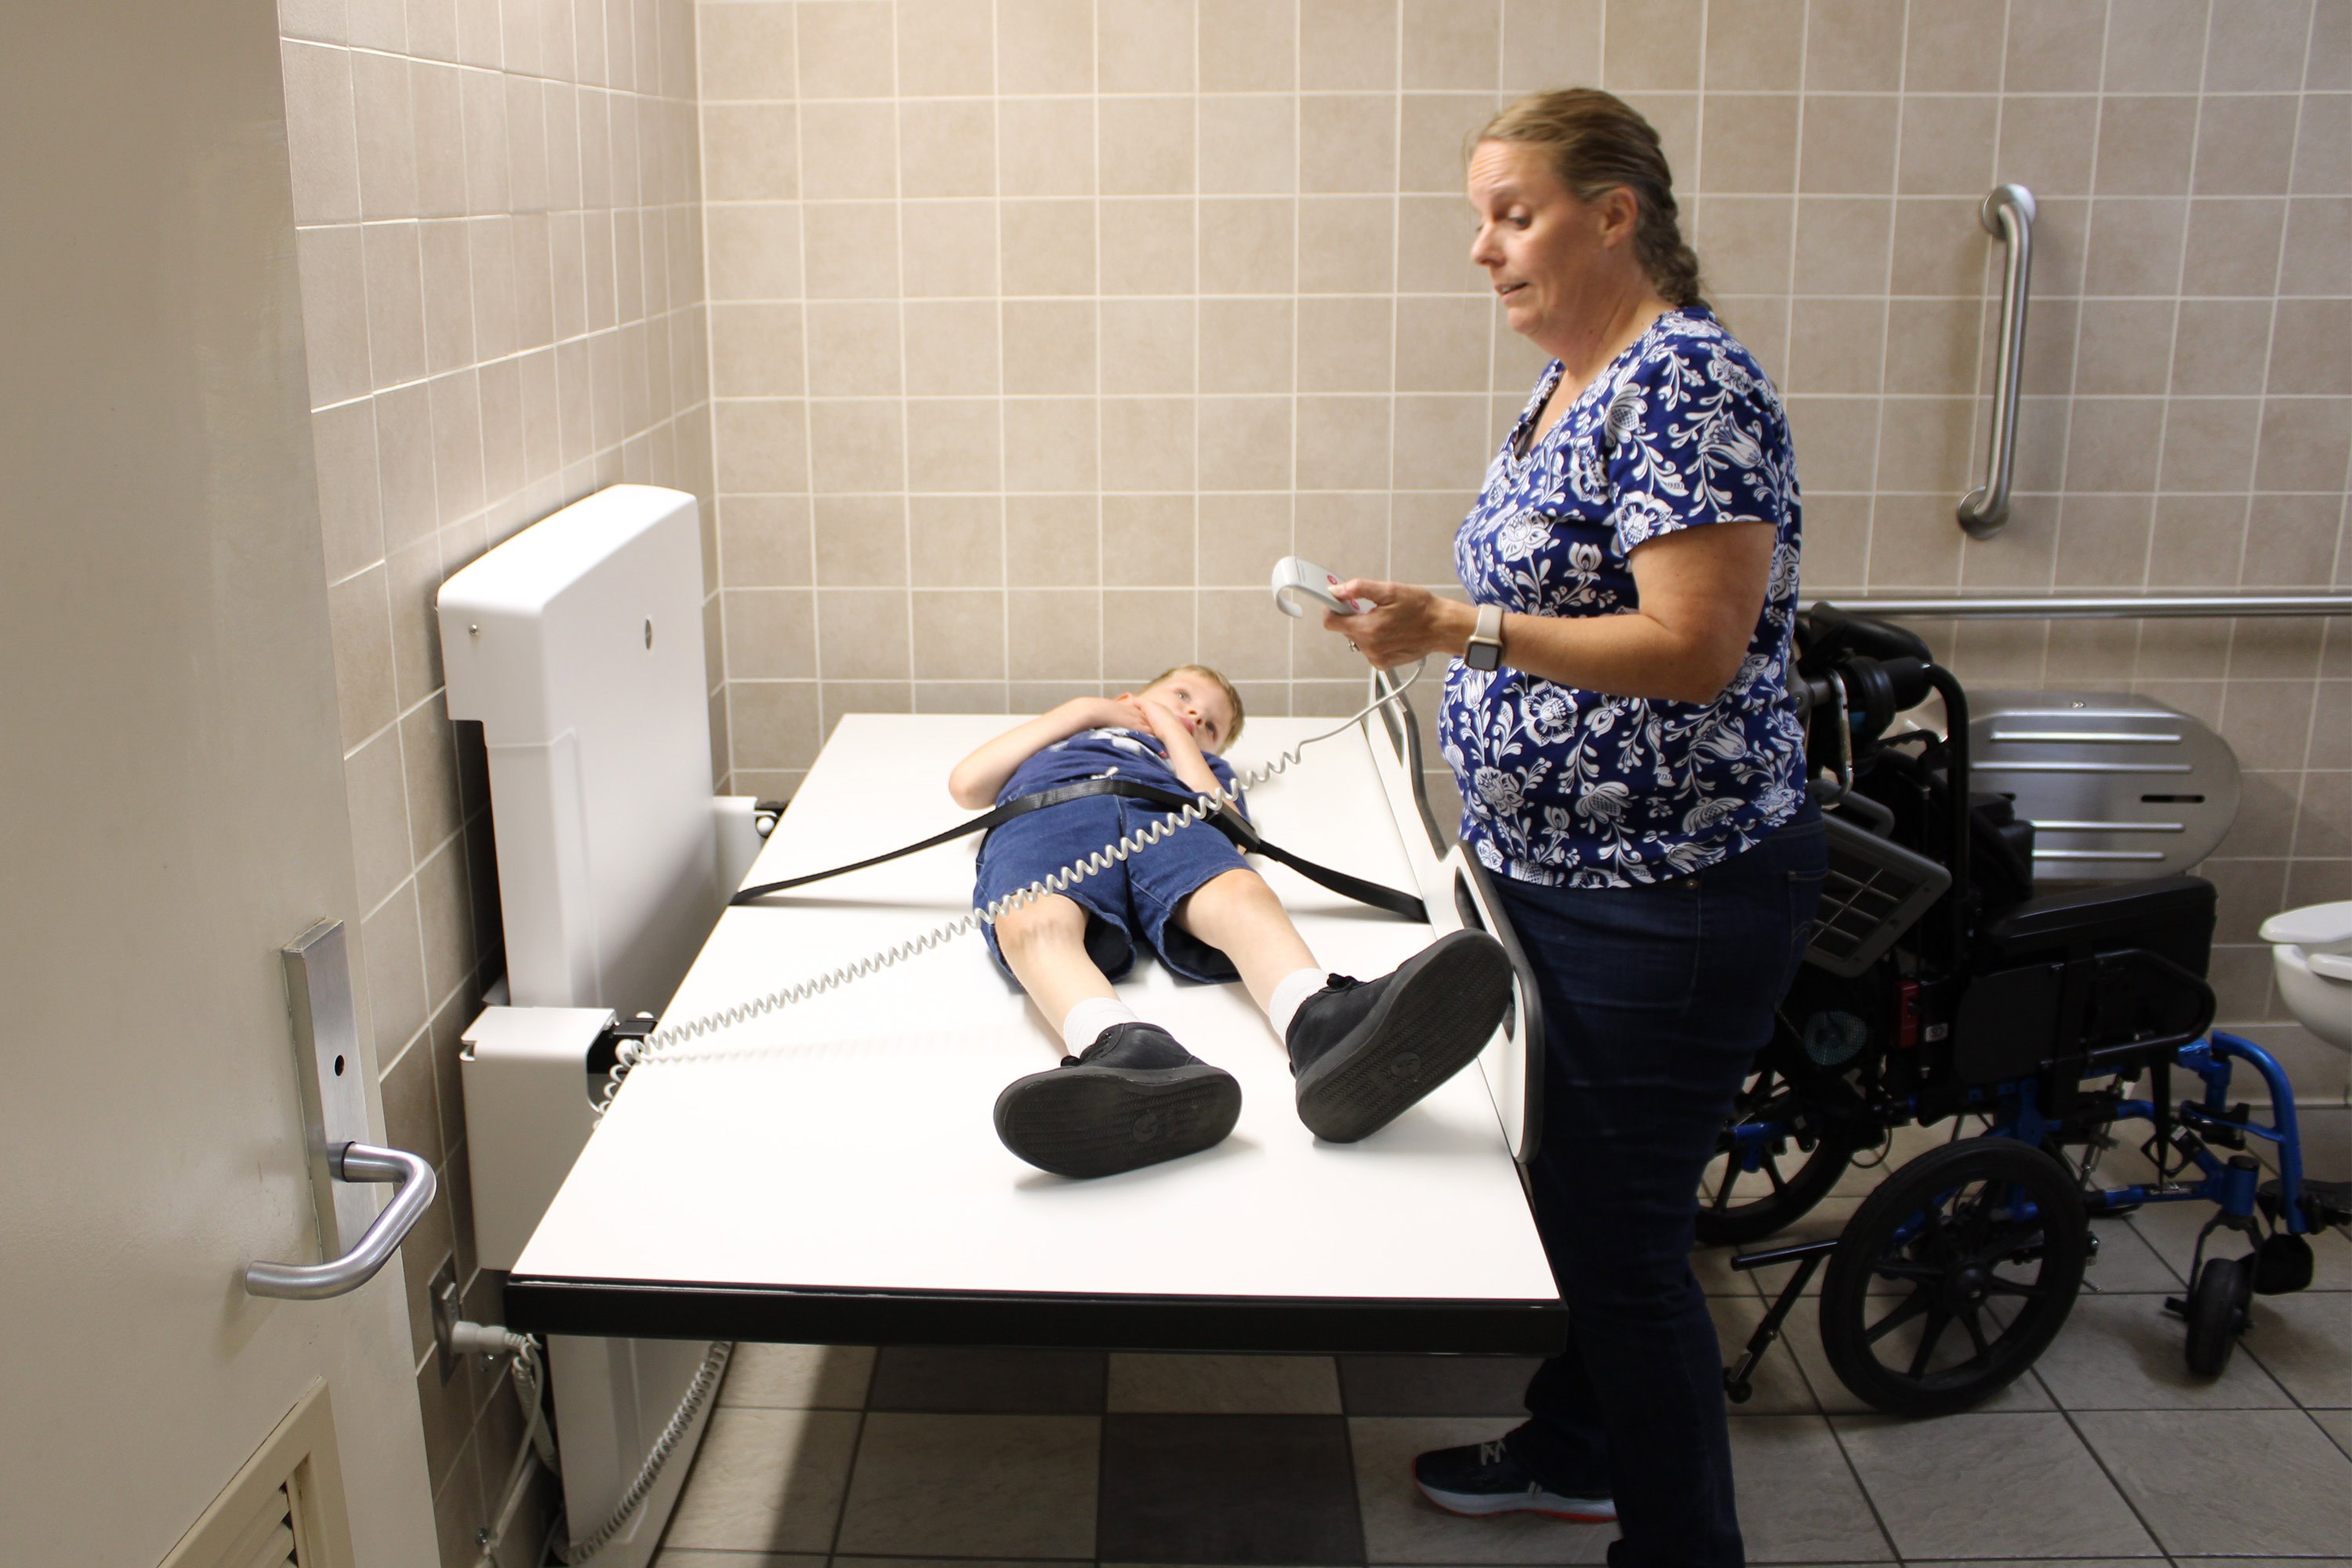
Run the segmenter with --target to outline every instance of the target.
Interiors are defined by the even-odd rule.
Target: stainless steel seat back
[[[1985,690],[1971,695],[1970,743],[1974,788],[2010,795],[2018,817],[2034,823],[2034,872],[2037,883],[2131,880],[2184,873],[2213,852],[2231,826],[2239,798],[2239,766],[2227,742],[2200,721],[2143,697],[2108,692]]]

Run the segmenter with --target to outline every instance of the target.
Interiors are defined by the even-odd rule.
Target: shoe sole
[[[1613,1505],[1608,1512],[1577,1509],[1574,1500],[1560,1500],[1570,1505],[1567,1509],[1539,1508],[1508,1499],[1444,1493],[1433,1490],[1415,1478],[1415,1486],[1423,1497],[1442,1510],[1459,1517],[1482,1518],[1510,1512],[1530,1513],[1561,1521],[1591,1524],[1606,1524],[1617,1522]]]
[[[1380,1130],[1475,1059],[1490,1039],[1510,1004],[1511,965],[1500,944],[1482,933],[1456,931],[1405,963],[1350,1042],[1344,1041],[1310,1066],[1297,1080],[1298,1116],[1317,1136],[1329,1142],[1352,1143]]]
[[[1243,1099],[1237,1080],[1221,1069],[1202,1064],[1165,1069],[1135,1069],[1082,1066],[1054,1069],[1016,1080],[1001,1093],[994,1109],[995,1130],[1007,1149],[1027,1163],[1055,1174],[1081,1178],[1105,1176],[1197,1152],[1223,1142],[1237,1122]]]

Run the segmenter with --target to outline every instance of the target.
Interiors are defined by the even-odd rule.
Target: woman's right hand
[[[1433,654],[1460,655],[1475,626],[1476,612],[1471,605],[1439,596],[1418,585],[1351,578],[1332,591],[1340,598],[1371,602],[1373,608],[1349,616],[1326,611],[1321,621],[1326,629],[1342,634],[1374,668],[1392,668]]]

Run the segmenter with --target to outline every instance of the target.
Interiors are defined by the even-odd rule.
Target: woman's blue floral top
[[[1481,495],[1455,537],[1456,569],[1473,601],[1528,614],[1580,617],[1628,612],[1638,603],[1627,555],[1644,542],[1687,527],[1742,519],[1771,521],[1777,536],[1766,602],[1740,671],[1712,704],[1616,697],[1553,683],[1508,668],[1486,673],[1452,662],[1440,720],[1441,746],[1463,789],[1462,839],[1486,867],[1528,883],[1620,888],[1678,878],[1734,855],[1795,814],[1803,790],[1803,734],[1787,689],[1798,582],[1801,502],[1788,425],[1777,394],[1754,359],[1703,307],[1669,310],[1587,386],[1542,439],[1519,453],[1563,369],[1554,362],[1487,471]]]

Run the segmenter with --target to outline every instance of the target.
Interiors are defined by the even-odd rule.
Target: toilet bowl
[[[2306,1030],[2334,1047],[2352,1053],[2352,901],[2339,901],[2288,910],[2270,918],[2260,929],[2261,939],[2273,944],[2274,973],[2281,997]]]

